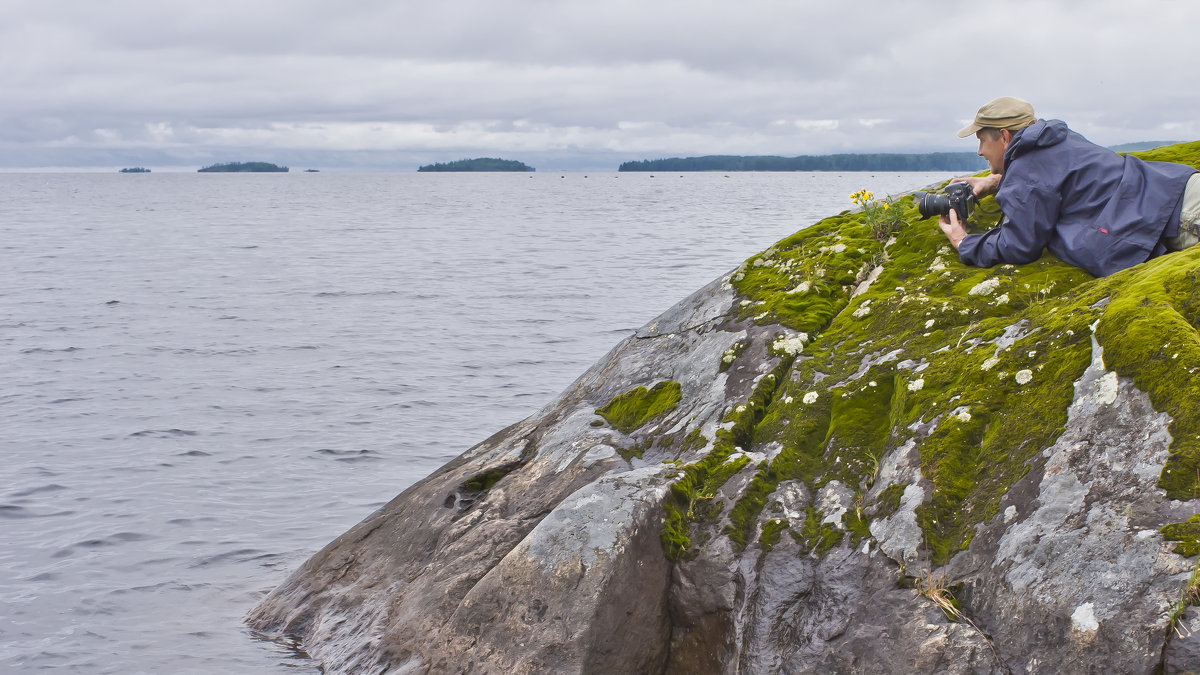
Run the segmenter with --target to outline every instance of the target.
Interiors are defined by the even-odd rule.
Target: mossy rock
[[[630,434],[651,420],[661,416],[675,409],[681,397],[681,388],[678,382],[666,381],[655,384],[649,391],[643,385],[615,397],[604,406],[596,410],[597,414],[605,418],[607,422],[622,433]]]
[[[1200,261],[1200,247],[1161,257],[1106,278],[1095,278],[1048,255],[1030,264],[978,268],[962,265],[933,220],[920,220],[908,198],[893,203],[905,213],[905,222],[889,242],[876,241],[860,213],[843,212],[788,237],[743,264],[730,279],[739,296],[739,319],[765,326],[778,325],[804,334],[803,358],[785,359],[736,416],[731,441],[745,450],[776,442],[783,448],[759,468],[731,510],[725,533],[742,549],[759,532],[758,519],[769,496],[783,481],[797,480],[817,489],[835,479],[864,493],[873,485],[881,457],[909,442],[917,444],[921,474],[933,487],[917,514],[930,560],[938,565],[969,545],[977,526],[996,515],[1002,496],[1043,459],[1040,454],[1064,432],[1075,384],[1092,361],[1092,338],[1103,348],[1105,366],[1147,392],[1155,409],[1172,416],[1170,456],[1158,482],[1170,498],[1188,500],[1200,498]],[[897,510],[904,486],[897,484],[840,524],[858,540],[868,533],[869,517],[881,518]],[[1147,158],[1184,162],[1200,168],[1200,141],[1136,154]],[[809,550],[828,551],[825,538],[808,521],[792,534]],[[993,198],[980,202],[972,228],[994,227],[999,213]],[[732,350],[722,369],[748,357]]]
[[[1165,540],[1179,542],[1172,551],[1185,556],[1195,556],[1200,554],[1200,514],[1196,514],[1183,523],[1172,523],[1160,528]]]

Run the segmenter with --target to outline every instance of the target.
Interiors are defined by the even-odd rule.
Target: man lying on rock
[[[1149,162],[1116,153],[1091,143],[1061,121],[1037,119],[1029,102],[1004,96],[981,106],[973,123],[957,133],[961,139],[973,134],[979,139],[978,154],[987,160],[991,175],[955,179],[969,183],[976,198],[994,193],[1004,216],[999,226],[980,234],[969,234],[953,209],[941,218],[940,225],[964,264],[988,268],[1001,263],[1022,264],[1037,260],[1045,247],[1059,259],[1101,277],[1167,253],[1200,243],[1200,175],[1190,166],[1166,162]]]

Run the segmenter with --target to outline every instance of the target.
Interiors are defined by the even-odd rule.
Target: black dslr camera
[[[930,217],[948,215],[952,209],[956,212],[960,223],[965,223],[970,216],[971,208],[975,200],[972,190],[969,184],[965,182],[954,182],[946,186],[946,195],[937,195],[919,191],[913,193],[913,199],[923,220]]]

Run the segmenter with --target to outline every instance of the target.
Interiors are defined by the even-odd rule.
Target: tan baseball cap
[[[979,109],[972,124],[964,128],[958,132],[958,137],[963,138],[973,135],[983,128],[994,128],[1015,131],[1034,123],[1036,119],[1032,105],[1026,101],[1012,97],[1000,97],[986,104]]]

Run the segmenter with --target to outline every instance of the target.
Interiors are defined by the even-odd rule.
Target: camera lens
[[[917,191],[913,195],[913,200],[916,205],[921,218],[924,219],[934,216],[948,215],[950,208],[950,198],[945,195],[934,195],[929,193]]]

